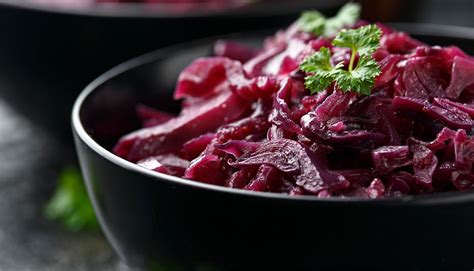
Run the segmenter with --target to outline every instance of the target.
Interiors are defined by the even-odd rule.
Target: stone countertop
[[[21,271],[25,270],[44,271],[79,270],[90,271],[127,270],[118,261],[107,242],[100,233],[73,233],[65,231],[59,224],[46,220],[42,214],[44,205],[53,191],[58,174],[65,164],[75,164],[75,157],[72,147],[68,144],[56,139],[45,129],[37,125],[27,114],[22,113],[11,104],[9,99],[3,97],[0,90],[0,271]],[[23,85],[3,72],[0,76],[0,89],[8,88],[24,92]]]

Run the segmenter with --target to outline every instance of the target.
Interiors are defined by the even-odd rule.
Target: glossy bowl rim
[[[327,204],[355,204],[393,206],[424,206],[459,203],[474,200],[474,191],[459,191],[420,195],[410,195],[398,198],[394,197],[376,199],[356,198],[341,198],[337,197],[331,198],[320,198],[309,195],[297,195],[293,196],[277,193],[248,191],[241,189],[235,189],[194,181],[157,172],[145,168],[117,156],[97,143],[85,130],[80,118],[80,112],[85,101],[98,87],[119,75],[142,65],[151,63],[164,56],[169,52],[179,51],[187,48],[206,44],[216,40],[234,35],[243,35],[241,33],[227,35],[202,39],[162,48],[134,58],[116,66],[98,77],[85,87],[74,102],[71,118],[72,128],[78,139],[97,154],[116,165],[144,176],[178,185],[184,185],[193,188],[248,197],[295,201],[317,202]],[[474,28],[467,27],[430,24],[408,23],[393,23],[389,25],[395,28],[403,29],[411,34],[436,35],[434,36],[465,39],[470,36],[474,43]]]
[[[120,3],[121,7],[114,7],[113,10],[107,10],[102,8],[96,9],[94,7],[76,8],[51,7],[49,4],[36,4],[29,2],[0,2],[0,7],[2,6],[31,11],[42,12],[54,14],[90,17],[106,18],[149,19],[171,19],[190,18],[194,19],[205,18],[221,18],[230,16],[234,18],[248,18],[280,16],[310,8],[311,0],[306,0],[304,3],[288,10],[289,9],[283,9],[273,6],[270,8],[257,7],[253,6],[245,7],[234,7],[229,9],[217,10],[203,10],[195,12],[186,12],[182,13],[176,12],[169,12],[167,13],[154,10],[147,10],[143,8],[142,3]],[[334,8],[342,5],[347,0],[335,0],[330,2],[322,1],[324,5],[322,8]],[[158,6],[163,4],[156,3],[151,5]]]

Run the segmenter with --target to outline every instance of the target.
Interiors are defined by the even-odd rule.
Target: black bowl
[[[3,75],[2,86],[12,85],[2,89],[2,96],[36,123],[50,130],[53,135],[69,139],[69,114],[74,100],[83,88],[99,74],[124,61],[158,48],[198,38],[241,31],[284,26],[294,20],[303,9],[310,7],[317,8],[329,13],[334,12],[344,1],[305,0],[300,4],[286,4],[287,8],[278,8],[274,5],[253,5],[247,8],[209,12],[198,12],[179,14],[170,14],[146,9],[144,4],[127,5],[119,4],[113,9],[103,9],[92,7],[71,9],[35,4],[30,1],[0,1],[0,30],[5,38],[0,44],[0,70]]]
[[[92,202],[106,236],[120,257],[129,265],[147,267],[159,264],[192,270],[197,267],[210,266],[216,270],[471,270],[474,266],[472,255],[474,248],[474,193],[443,193],[435,195],[373,200],[355,199],[319,199],[308,196],[293,196],[236,190],[195,182],[158,173],[148,170],[115,156],[109,150],[118,137],[140,126],[134,114],[134,106],[140,102],[166,110],[177,111],[179,106],[171,99],[173,87],[179,71],[194,58],[209,54],[213,40],[207,40],[160,50],[129,61],[104,74],[88,86],[78,98],[73,109],[72,122],[79,158]],[[474,53],[474,29],[430,25],[400,24],[394,27],[413,33],[415,37],[432,44],[448,45],[456,44],[468,52]],[[246,34],[240,36],[240,40],[255,43],[260,39]]]

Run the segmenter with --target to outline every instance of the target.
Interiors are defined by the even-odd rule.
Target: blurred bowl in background
[[[148,12],[153,15],[159,14],[162,16],[201,16],[212,13],[225,11],[242,7],[252,6],[255,2],[250,0],[60,0],[25,0],[33,5],[60,9],[64,11],[80,12],[88,14],[116,15],[131,15],[135,13],[141,17]]]
[[[102,16],[127,17],[198,17],[221,16],[241,16],[245,17],[262,16],[272,16],[285,14],[306,9],[312,9],[316,8],[325,11],[348,1],[336,0],[338,1],[302,0],[297,1],[281,0],[60,0],[23,0],[25,1],[8,3],[9,5],[26,8],[74,14]]]
[[[242,3],[229,9],[209,10],[200,9],[182,13],[171,12],[158,4],[123,3],[97,5],[93,4],[80,5],[80,0],[67,0],[74,5],[51,5],[46,2],[36,1],[62,2],[53,0],[27,0],[0,2],[0,32],[5,37],[0,44],[0,83],[8,86],[1,89],[2,98],[13,104],[25,115],[47,128],[55,135],[70,141],[68,116],[73,100],[86,83],[110,67],[132,57],[163,46],[207,36],[240,31],[282,27],[296,19],[303,9],[316,8],[328,14],[335,13],[345,1],[306,0],[296,1],[253,1],[247,5]]]

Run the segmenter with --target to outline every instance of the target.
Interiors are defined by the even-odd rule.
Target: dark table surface
[[[100,233],[70,233],[54,222],[46,220],[42,214],[43,207],[53,191],[60,169],[66,165],[76,163],[73,148],[68,139],[64,140],[51,135],[51,131],[40,125],[35,118],[35,112],[22,107],[22,103],[17,98],[13,99],[9,93],[20,92],[28,93],[33,88],[55,88],[54,81],[31,75],[28,69],[12,69],[0,65],[0,271],[14,271],[31,270],[40,271],[83,270],[87,271],[128,270],[118,260],[106,241]],[[444,1],[438,0],[429,2],[417,17],[417,21],[474,26],[474,20],[472,17],[473,1]],[[26,94],[23,99],[29,99]]]
[[[72,147],[67,145],[51,136],[48,131],[36,125],[28,115],[20,114],[18,110],[6,101],[0,93],[0,266],[0,270],[10,271],[35,270],[41,271],[52,270],[120,270],[121,266],[106,241],[100,233],[71,233],[64,230],[57,224],[46,220],[42,214],[43,206],[48,199],[54,187],[59,170],[67,163],[74,163],[74,155]],[[0,75],[0,89],[7,88],[14,88],[21,92],[21,84],[10,78],[6,72]]]

